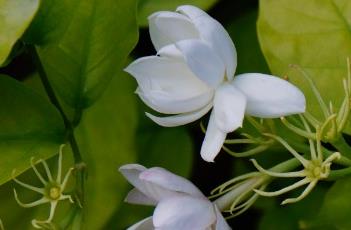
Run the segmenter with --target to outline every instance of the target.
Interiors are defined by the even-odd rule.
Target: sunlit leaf
[[[335,108],[338,108],[344,96],[342,85],[342,79],[347,76],[347,71],[346,58],[350,56],[351,50],[351,34],[350,30],[351,22],[351,2],[347,0],[322,0],[318,1],[288,0],[277,1],[273,0],[262,0],[260,3],[260,10],[258,24],[258,28],[259,38],[263,52],[271,70],[274,74],[282,76],[287,74],[289,79],[303,89],[307,99],[308,104],[307,109],[317,116],[321,117],[321,111],[318,104],[306,82],[300,73],[289,68],[289,64],[297,64],[308,73],[315,82],[326,102],[332,101]],[[349,125],[347,131],[349,134],[351,130]]]
[[[43,158],[44,159],[57,154],[59,145],[64,142],[64,125],[59,113],[47,100],[42,97],[15,80],[0,74],[0,90],[1,94],[0,103],[0,185],[6,182],[12,178],[11,173],[16,168],[16,174],[23,172],[30,167],[30,157]]]
[[[135,138],[135,132],[137,121],[136,95],[133,94],[134,88],[133,79],[125,74],[119,74],[118,77],[113,78],[111,83],[101,99],[93,106],[87,109],[81,124],[78,128],[77,133],[80,146],[84,161],[86,162],[88,175],[85,191],[84,218],[84,229],[102,229],[104,225],[123,200],[128,183],[117,170],[121,165],[135,162],[136,158],[136,152],[134,144]]]
[[[40,0],[0,0],[0,55],[0,66],[4,65],[13,47],[17,41],[23,34],[27,28],[30,24],[38,9],[40,4]]]
[[[112,0],[99,1],[93,0],[52,0],[45,3],[26,37],[27,41],[37,44],[37,50],[45,71],[54,88],[63,101],[72,108],[79,111],[91,105],[102,93],[110,81],[122,67],[125,59],[135,44],[137,38],[136,11],[136,1]]]
[[[138,24],[141,26],[147,26],[148,24],[148,19],[147,21],[148,16],[157,11],[167,11],[165,10],[174,11],[178,6],[183,5],[193,5],[205,10],[209,9],[218,0],[174,0],[170,1],[160,0],[140,0],[138,6]]]

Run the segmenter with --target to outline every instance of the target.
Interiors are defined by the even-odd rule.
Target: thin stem
[[[351,167],[346,168],[337,170],[332,170],[329,175],[327,179],[325,180],[332,181],[339,179],[343,177],[348,176],[351,174]]]
[[[74,124],[70,121],[66,115],[58,99],[55,94],[54,90],[51,85],[48,78],[40,59],[34,46],[30,46],[29,49],[36,64],[37,69],[41,80],[47,94],[52,104],[57,108],[61,115],[65,124],[67,131],[67,137],[72,147],[72,150],[74,155],[75,163],[78,164],[82,162],[82,158],[76,141],[74,135],[74,126],[77,122],[78,124],[81,117],[81,112],[77,112],[74,119],[73,120]]]
[[[351,146],[349,146],[347,142],[345,140],[343,136],[340,136],[337,141],[332,142],[331,144],[339,151],[341,155],[347,156],[349,159],[351,156]]]

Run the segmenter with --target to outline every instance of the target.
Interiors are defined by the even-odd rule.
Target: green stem
[[[333,181],[349,175],[351,174],[351,167],[346,168],[337,170],[332,170],[329,175],[327,180],[329,181]]]
[[[40,79],[41,79],[42,83],[51,103],[57,108],[61,115],[63,119],[67,132],[67,139],[69,140],[72,150],[74,157],[75,163],[78,164],[82,163],[82,159],[74,134],[74,127],[73,123],[69,120],[64,111],[58,99],[55,94],[54,90],[51,85],[48,78],[40,59],[34,46],[30,46],[30,48],[29,49],[36,64]],[[81,113],[80,112],[78,118],[74,118],[75,122],[81,117]]]
[[[50,83],[46,73],[34,46],[30,46],[29,49],[36,64],[39,75],[46,92],[52,104],[57,108],[61,115],[63,119],[66,129],[66,138],[69,142],[73,153],[75,164],[75,168],[77,172],[77,183],[76,192],[78,197],[78,201],[80,205],[80,207],[84,200],[84,188],[85,172],[86,166],[83,160],[76,140],[74,134],[74,129],[79,122],[81,115],[81,110],[78,114],[77,112],[73,122],[69,120],[60,104],[58,99],[55,94],[55,92]]]
[[[348,145],[344,138],[345,137],[340,136],[337,140],[337,141],[332,142],[331,144],[339,151],[341,155],[346,156],[349,158],[351,157],[351,146]]]
[[[261,174],[257,176],[257,180],[250,182],[249,181],[256,177],[255,176],[249,177],[246,180],[249,182],[247,183],[240,181],[241,184],[237,186],[234,185],[234,188],[226,193],[215,200],[213,201],[221,211],[223,211],[228,207],[240,196],[245,193],[252,192],[256,188],[261,186],[264,184],[269,184],[273,178],[269,176],[264,174]],[[286,172],[290,171],[294,169],[300,165],[300,163],[296,158],[292,158],[277,165],[269,169],[270,171],[279,172]]]

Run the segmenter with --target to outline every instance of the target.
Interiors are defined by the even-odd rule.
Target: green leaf
[[[64,142],[64,124],[58,111],[45,99],[15,80],[0,74],[0,90],[1,94],[0,103],[0,185],[8,181],[12,178],[12,171],[16,169],[17,174],[27,170],[30,166],[30,158],[32,157],[45,159],[56,154],[60,144]]]
[[[122,68],[127,56],[135,44],[137,39],[136,10],[136,0],[131,0],[127,1],[123,0],[107,0],[103,1],[91,0],[50,0],[42,8],[26,37],[28,41],[37,44],[37,50],[45,71],[51,83],[58,94],[68,106],[79,112],[83,109],[91,105],[103,92],[112,78],[116,76],[117,71]]]
[[[287,0],[278,1],[270,0],[262,0],[260,3],[260,9],[258,23],[258,28],[259,38],[262,50],[271,70],[274,74],[282,76],[287,75],[291,81],[299,86],[305,93],[307,100],[307,109],[316,116],[321,117],[321,111],[318,104],[306,82],[300,73],[289,68],[289,64],[297,64],[309,74],[316,84],[326,102],[332,101],[335,108],[338,108],[344,97],[342,85],[342,79],[347,76],[347,71],[346,58],[351,54],[351,2],[347,0],[323,0],[319,1]],[[346,131],[351,134],[351,127],[349,123]]]
[[[193,150],[193,145],[192,140],[187,130],[183,127],[171,128],[157,127],[153,124],[154,127],[148,127],[138,131],[137,138],[138,160],[142,164],[146,167],[162,167],[176,174],[184,177],[188,177],[191,171]]]
[[[139,0],[138,11],[138,22],[139,26],[147,26],[148,24],[148,19],[147,21],[148,16],[157,11],[174,11],[178,6],[183,5],[193,5],[198,7],[204,10],[207,10],[212,7],[217,0],[174,0],[170,1],[160,0]]]
[[[351,199],[350,195],[351,185],[351,177],[347,177],[337,181],[331,188],[327,193],[322,206],[319,217],[315,224],[327,224],[332,225],[341,230],[346,230],[351,229],[351,221],[350,217],[351,207]]]
[[[30,24],[38,9],[40,4],[40,0],[0,0],[0,35],[1,33],[0,42],[0,66],[5,65],[13,47],[17,41],[23,34],[27,28]]]
[[[331,230],[331,228],[327,228],[327,226],[322,226],[325,228],[316,228],[310,224],[311,220],[314,220],[318,214],[318,212],[321,207],[321,202],[326,192],[326,188],[320,185],[317,186],[319,187],[315,187],[311,193],[305,198],[297,203],[286,205],[281,205],[277,202],[281,202],[283,200],[279,200],[273,205],[269,204],[269,199],[273,199],[272,197],[268,197],[262,198],[265,203],[266,201],[266,206],[260,207],[263,208],[263,215],[260,221],[258,229],[263,230],[279,230],[284,229],[288,230],[303,229],[320,229]],[[302,192],[304,188],[292,192],[287,195],[282,195],[282,199],[289,197],[297,197]]]
[[[133,79],[125,74],[120,73],[118,77],[113,78],[111,83],[101,99],[93,106],[87,109],[82,121],[77,130],[77,137],[83,158],[87,165],[87,170],[88,176],[85,188],[84,219],[84,225],[83,229],[102,229],[106,222],[123,201],[128,183],[118,171],[118,169],[121,165],[135,162],[136,158],[136,152],[134,143],[137,120],[137,111],[136,96],[133,92],[135,88]]]

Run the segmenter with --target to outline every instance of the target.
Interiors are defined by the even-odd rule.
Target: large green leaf
[[[214,3],[218,0],[174,0],[170,1],[160,0],[139,0],[138,11],[138,24],[141,26],[147,26],[148,22],[148,19],[147,21],[148,16],[157,11],[163,11],[167,10],[174,11],[178,6],[183,5],[194,5],[204,10],[206,10],[215,4]]]
[[[106,0],[102,1],[94,0],[52,0],[46,2],[43,6],[34,23],[26,35],[26,41],[37,44],[37,50],[45,71],[54,88],[63,101],[72,108],[79,111],[91,105],[101,94],[111,80],[122,66],[127,56],[135,44],[137,39],[136,10],[136,0],[131,0],[127,1],[123,0]]]
[[[0,66],[4,65],[13,47],[17,41],[23,34],[27,28],[30,24],[34,16],[39,8],[40,0],[0,0],[0,55]]]
[[[135,132],[137,121],[136,95],[133,93],[135,86],[132,78],[121,73],[118,77],[115,77],[99,102],[87,109],[82,121],[77,131],[78,140],[81,147],[83,158],[87,165],[87,170],[88,178],[86,184],[85,193],[86,197],[84,207],[84,229],[102,229],[106,222],[124,199],[124,192],[127,188],[128,183],[117,170],[122,164],[133,163],[136,159],[136,152],[134,144],[135,138]]]
[[[57,153],[59,145],[64,142],[64,125],[59,113],[47,100],[38,95],[15,80],[0,74],[0,90],[1,94],[0,103],[0,185],[11,179],[12,170],[16,169],[17,173],[23,172],[30,167],[30,157],[43,158],[47,158]]]
[[[324,200],[320,214],[319,219],[313,224],[321,224],[325,225],[327,224],[332,225],[341,230],[346,230],[351,229],[351,221],[350,217],[351,207],[351,199],[350,195],[351,185],[351,176],[343,179],[338,180],[328,192]]]
[[[272,72],[277,75],[284,75],[288,74],[289,79],[303,89],[307,99],[308,105],[307,109],[317,116],[321,117],[321,112],[318,104],[306,82],[299,72],[289,69],[289,64],[297,64],[309,74],[315,82],[326,102],[332,101],[337,109],[344,97],[342,85],[342,78],[346,77],[347,71],[346,58],[351,54],[351,2],[347,0],[313,0],[309,1],[301,0],[283,0],[279,1],[271,0],[262,0],[260,3],[260,9],[258,23],[258,28],[259,38],[263,52]],[[349,134],[351,130],[349,125],[347,131]]]

